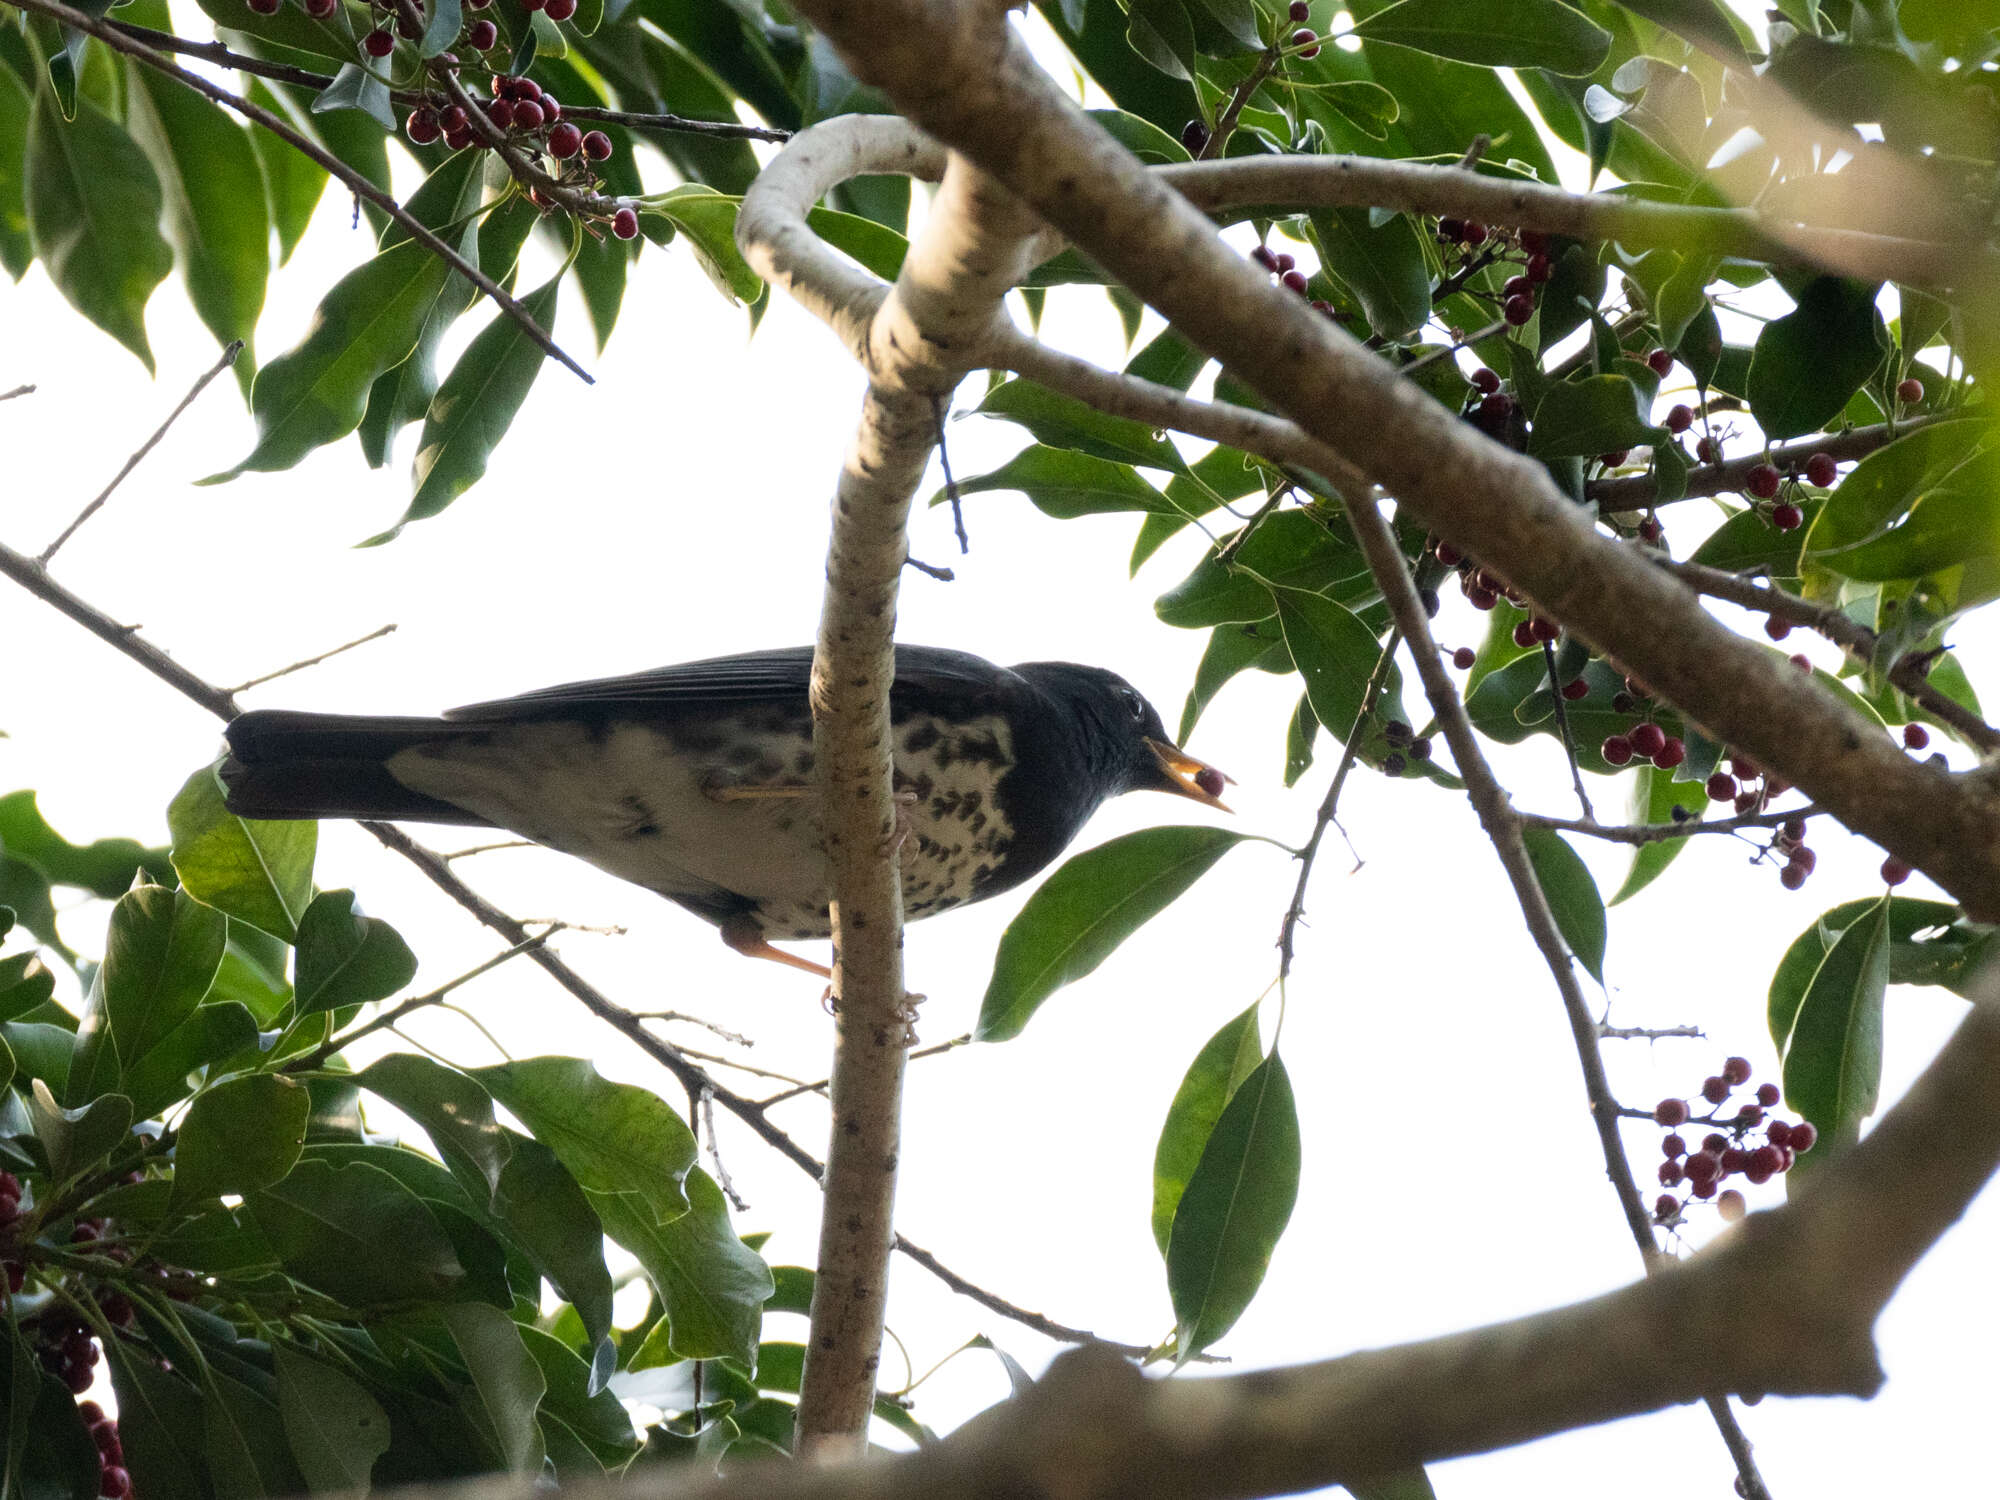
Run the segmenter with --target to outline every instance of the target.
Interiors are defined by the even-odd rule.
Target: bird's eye
[[[1147,715],[1147,706],[1144,699],[1131,687],[1121,687],[1120,692],[1122,700],[1135,723],[1143,723]]]

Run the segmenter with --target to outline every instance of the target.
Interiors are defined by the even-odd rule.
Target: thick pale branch
[[[1706,614],[1695,595],[1595,529],[1537,463],[1484,439],[1222,242],[1208,219],[1079,112],[990,11],[933,0],[814,0],[803,6],[865,80],[882,87],[925,129],[990,170],[1077,245],[1311,434],[1339,450],[1439,532],[1531,597],[1539,609],[1614,657],[1720,737],[1801,787],[1845,822],[1936,879],[1982,919],[2000,918],[2000,804],[1980,781],[1910,760],[1816,683]]]

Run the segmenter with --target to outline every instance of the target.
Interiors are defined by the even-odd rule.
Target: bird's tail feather
[[[218,770],[230,811],[251,819],[363,818],[483,825],[485,821],[458,807],[407,788],[392,776],[384,763],[399,751],[420,743],[463,736],[479,728],[426,718],[378,718],[261,709],[237,717],[224,730],[230,753]]]

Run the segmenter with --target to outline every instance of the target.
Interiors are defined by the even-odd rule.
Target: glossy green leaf
[[[434,57],[451,45],[457,39],[462,23],[462,8],[460,0],[428,0],[425,29],[417,45],[418,56],[426,58]],[[594,15],[601,17],[602,0],[590,0]],[[582,7],[575,17],[580,24],[582,17]],[[594,20],[589,30],[596,28]]]
[[[24,164],[33,97],[9,69],[0,66],[0,267],[16,282],[25,274],[35,255],[24,192]]]
[[[1382,643],[1356,615],[1329,598],[1290,589],[1279,591],[1276,598],[1279,619],[1288,650],[1305,683],[1306,693],[1318,722],[1344,742],[1353,734],[1366,697],[1366,689],[1382,654]],[[1377,707],[1378,718],[1395,700],[1393,683],[1386,683]]]
[[[1707,537],[1689,559],[1695,563],[1741,573],[1766,575],[1776,578],[1795,578],[1799,575],[1801,551],[1810,526],[1817,520],[1825,501],[1810,496],[1796,501],[1804,517],[1804,526],[1789,532],[1779,532],[1764,513],[1751,506],[1732,516]]]
[[[604,1079],[587,1060],[552,1056],[524,1059],[471,1071],[475,1078],[560,1158],[583,1188],[597,1194],[636,1194],[656,1222],[666,1222],[686,1213],[689,1205],[680,1185],[696,1160],[696,1143],[685,1122],[663,1100],[645,1089]]]
[[[332,1366],[298,1351],[289,1341],[275,1341],[272,1349],[280,1414],[284,1431],[300,1470],[315,1492],[362,1492],[368,1488],[374,1464],[391,1444],[391,1425],[387,1413],[363,1386]]]
[[[1815,555],[1814,562],[1845,577],[1868,582],[1886,582],[1918,578],[1979,559],[2000,556],[2000,447],[1980,453],[1916,500],[1907,515],[1892,529],[1855,547]]]
[[[322,300],[302,343],[266,363],[258,372],[250,401],[259,436],[252,452],[236,466],[203,482],[221,482],[247,470],[274,471],[291,468],[316,448],[345,436],[360,424],[374,379],[409,356],[449,273],[445,263],[420,243],[406,242],[381,253],[341,278]]]
[[[1297,1198],[1301,1151],[1295,1102],[1283,1061],[1273,1053],[1239,1087],[1219,1118],[1176,1209],[1166,1255],[1168,1286],[1177,1324],[1176,1351],[1183,1361],[1208,1348],[1232,1327],[1256,1293]]]
[[[468,1403],[471,1415],[510,1472],[539,1474],[545,1452],[535,1413],[547,1388],[539,1366],[523,1345],[519,1330],[504,1311],[478,1303],[467,1301],[444,1308],[440,1314],[473,1380],[476,1404]]]
[[[256,1045],[260,1035],[254,1014],[238,1001],[218,1001],[212,991],[209,999],[137,1060],[125,1062],[120,1089],[131,1097],[137,1119],[153,1118],[192,1093],[189,1075],[212,1064],[243,1054]]]
[[[1154,1190],[1151,1222],[1154,1239],[1163,1257],[1167,1254],[1176,1210],[1231,1097],[1263,1060],[1256,1004],[1229,1020],[1205,1043],[1190,1066],[1168,1110],[1157,1146],[1153,1170]]]
[[[1727,7],[1716,0],[1615,0],[1618,5],[1686,39],[1712,55],[1747,68],[1751,60],[1743,42],[1738,23],[1733,20]]]
[[[122,1340],[112,1340],[104,1349],[117,1402],[119,1435],[135,1490],[143,1484],[149,1500],[207,1500],[213,1488],[203,1482],[205,1466],[198,1458],[203,1422],[203,1397],[181,1374],[163,1369],[138,1348]]]
[[[191,1016],[208,991],[221,962],[227,939],[227,922],[221,913],[176,890],[145,884],[123,895],[114,907],[106,941],[105,958],[97,972],[79,1030],[67,1097],[75,1105],[109,1089],[125,1087],[126,1074]]]
[[[75,1399],[61,1381],[43,1369],[35,1355],[33,1332],[19,1329],[12,1318],[0,1324],[0,1440],[0,1468],[9,1500],[93,1500],[98,1491],[102,1462]]]
[[[754,1357],[764,1304],[774,1290],[770,1272],[761,1257],[745,1245],[729,1221],[727,1204],[715,1182],[697,1167],[689,1170],[684,1181],[690,1210],[667,1223],[653,1220],[639,1194],[628,1192],[588,1194],[608,1234],[640,1261],[660,1298],[671,1351],[684,1358],[726,1357],[747,1362]]]
[[[1765,325],[1756,342],[1748,377],[1750,409],[1768,438],[1777,440],[1812,432],[1836,418],[1854,393],[1882,361],[1888,335],[1874,303],[1876,287],[1822,275],[1800,290],[1795,310]]]
[[[1864,458],[1840,481],[1804,537],[1805,549],[1814,559],[1855,547],[1879,535],[1928,495],[1955,489],[1958,475],[1992,448],[1993,426],[1984,417],[1931,424],[1906,432]]]
[[[1409,216],[1400,214],[1376,225],[1366,208],[1345,207],[1317,210],[1308,216],[1311,235],[1324,269],[1349,289],[1361,306],[1374,333],[1396,340],[1421,328],[1431,313],[1431,282],[1422,244]]]
[[[1578,380],[1552,383],[1534,409],[1528,451],[1538,457],[1588,456],[1665,441],[1666,431],[1647,420],[1645,395],[1630,378],[1620,375],[1597,375]]]
[[[300,7],[286,5],[268,16],[251,10],[244,0],[195,0],[202,12],[218,25],[241,34],[245,40],[253,39],[339,62],[352,61],[359,53],[359,39],[347,10],[340,6],[326,20],[314,20]]]
[[[365,115],[390,133],[397,129],[395,110],[388,83],[358,61],[348,61],[343,63],[330,84],[316,95],[311,106],[312,114],[321,115],[337,111],[352,110]]]
[[[266,130],[254,129],[248,135],[260,166],[266,198],[268,219],[278,235],[278,265],[286,264],[301,239],[323,195],[329,175],[324,168]],[[249,79],[247,93],[253,101],[296,126],[303,122],[288,100],[258,79]]]
[[[1218,626],[1212,633],[1187,696],[1175,741],[1185,745],[1206,707],[1227,682],[1251,667],[1277,673],[1292,671],[1292,663],[1276,619]]]
[[[243,1194],[280,1182],[299,1160],[312,1103],[304,1084],[276,1074],[250,1074],[227,1080],[197,1095],[180,1128],[175,1158],[174,1193],[177,1202],[185,1203],[222,1194]]]
[[[957,480],[960,495],[999,490],[1023,492],[1044,514],[1060,519],[1117,511],[1174,512],[1174,508],[1163,494],[1127,464],[1072,449],[1033,444],[991,473]],[[950,496],[942,487],[931,499],[931,505],[943,504]]]
[[[310,897],[317,824],[311,821],[248,821],[228,812],[212,768],[203,767],[190,777],[167,810],[173,842],[172,862],[185,890],[198,900],[275,937],[291,942]]]
[[[133,133],[152,158],[165,194],[167,228],[179,254],[181,272],[197,314],[219,343],[244,341],[238,367],[246,373],[255,366],[249,351],[265,296],[270,230],[262,172],[248,133],[232,116],[171,77],[133,63],[128,68]]]
[[[1885,895],[1841,933],[1818,967],[1802,999],[1783,1050],[1783,1082],[1786,1101],[1819,1129],[1823,1150],[1841,1150],[1858,1140],[1861,1120],[1873,1112],[1878,1099],[1881,1075],[1883,1003],[1890,972],[1889,898]]]
[[[25,952],[11,955],[0,961],[0,1020],[15,1020],[48,1002],[55,988],[55,976],[34,952]]]
[[[65,124],[51,92],[39,92],[29,118],[23,188],[33,246],[59,291],[78,312],[130,349],[152,371],[153,360],[144,325],[144,309],[153,290],[172,268],[173,252],[157,230],[163,195],[151,163],[123,127],[88,97],[78,98],[75,119]]]
[[[1155,613],[1164,623],[1183,628],[1201,628],[1270,618],[1277,610],[1271,587],[1312,592],[1327,591],[1342,602],[1357,605],[1374,597],[1373,583],[1364,559],[1343,526],[1334,530],[1307,510],[1278,511],[1265,519],[1237,553],[1234,568],[1218,564],[1215,551],[1206,552],[1188,577],[1155,599]]]
[[[1428,54],[1485,67],[1543,68],[1558,74],[1577,76],[1592,73],[1606,57],[1611,43],[1611,35],[1579,11],[1556,0],[1510,0],[1503,6],[1484,0],[1400,0],[1355,24],[1353,33],[1371,42],[1390,43]]]
[[[572,1442],[606,1471],[615,1471],[631,1459],[640,1447],[629,1412],[615,1393],[607,1388],[591,1389],[591,1369],[584,1359],[556,1338],[531,1325],[519,1325],[516,1332],[539,1368],[546,1388],[537,1416],[559,1472],[564,1472],[568,1445]]]
[[[978,1041],[1002,1041],[1019,1034],[1037,1009],[1057,989],[1093,971],[1135,931],[1182,894],[1225,853],[1248,836],[1229,829],[1171,825],[1124,835],[1069,859],[1041,884],[1002,936],[975,1030]]]
[[[294,986],[300,1015],[386,999],[407,984],[417,971],[417,960],[399,933],[387,923],[359,913],[351,890],[332,890],[315,895],[299,922],[295,941],[297,953]]]
[[[1950,903],[1894,896],[1889,901],[1890,983],[1938,984],[1964,995],[1992,943],[1992,931],[1967,923],[1960,909]],[[1879,897],[1843,903],[1825,912],[1790,945],[1774,973],[1767,1001],[1768,1022],[1775,1046],[1782,1053],[1809,985],[1838,936],[1859,919],[1873,912]]]
[[[125,1138],[133,1122],[132,1101],[122,1094],[103,1094],[81,1108],[65,1109],[58,1105],[51,1086],[38,1075],[29,1090],[28,1117],[49,1161],[52,1178],[59,1182],[101,1161]],[[12,1022],[6,1035],[19,1060],[25,1060],[24,1032],[33,1029]]]
[[[605,1261],[603,1225],[587,1196],[555,1153],[541,1142],[509,1133],[511,1150],[492,1201],[492,1211],[543,1277],[573,1306],[593,1348],[611,1332],[613,1283]]]
[[[325,1293],[356,1306],[434,1300],[447,1295],[466,1277],[448,1236],[418,1195],[378,1166],[359,1160],[344,1164],[303,1156],[282,1181],[244,1196],[251,1219],[291,1275]]]
[[[1041,444],[1081,452],[1107,460],[1184,474],[1188,467],[1172,444],[1143,422],[1099,413],[1082,402],[1022,378],[1013,378],[992,389],[976,410],[981,414],[1013,422],[1027,429]]]
[[[1419,1466],[1366,1481],[1351,1481],[1345,1487],[1354,1500],[1435,1500],[1435,1491],[1424,1468]]]
[[[735,302],[755,302],[764,290],[763,282],[743,258],[734,241],[734,227],[740,200],[699,184],[687,184],[662,194],[636,200],[642,223],[651,215],[667,220],[689,242],[700,265],[720,292]]]
[[[1631,777],[1630,816],[1632,822],[1656,825],[1685,821],[1691,826],[1700,820],[1708,803],[1704,784],[1697,780],[1675,781],[1673,770],[1646,766]],[[1651,884],[1685,848],[1687,839],[1672,839],[1636,846],[1624,881],[1608,904],[1618,905]],[[1686,815],[1684,820],[1674,817],[1676,807]]]
[[[23,790],[0,797],[0,846],[8,858],[28,862],[50,882],[80,887],[103,899],[114,900],[130,887],[141,872],[156,880],[166,880],[172,871],[164,849],[149,849],[128,838],[105,838],[80,846],[69,842],[49,825],[38,808],[35,792]]]
[[[1128,23],[1127,38],[1133,50],[1159,71],[1184,80],[1192,80],[1198,67],[1193,23],[1182,0],[1130,0],[1127,9]]]
[[[356,1083],[408,1114],[429,1136],[440,1157],[477,1203],[491,1202],[512,1152],[508,1132],[495,1120],[491,1097],[483,1086],[468,1075],[417,1053],[390,1053],[356,1076]]]
[[[413,493],[402,523],[438,514],[484,476],[492,452],[506,434],[547,357],[515,318],[497,309],[491,322],[476,335],[437,391],[430,405],[412,472]],[[546,283],[521,301],[525,311],[545,333],[552,333],[562,271]]]
[[[1559,931],[1574,956],[1594,979],[1603,984],[1602,966],[1606,948],[1607,926],[1604,905],[1588,868],[1565,840],[1551,830],[1532,828],[1522,832],[1529,858]]]

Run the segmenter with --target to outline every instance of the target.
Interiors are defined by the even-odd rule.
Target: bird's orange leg
[[[832,970],[828,967],[801,956],[777,948],[768,942],[753,920],[746,918],[733,918],[721,924],[720,933],[726,945],[743,956],[773,961],[805,971],[827,980],[832,979]]]

